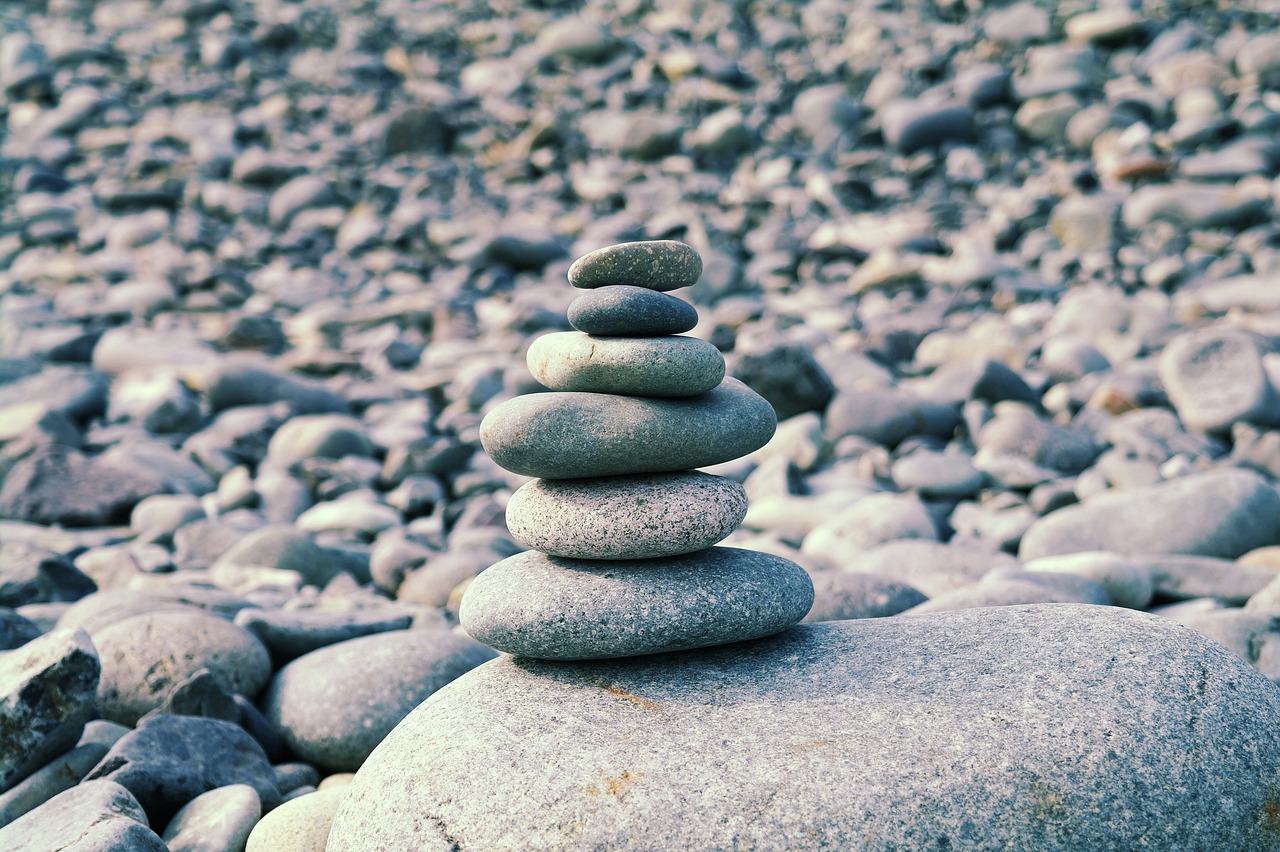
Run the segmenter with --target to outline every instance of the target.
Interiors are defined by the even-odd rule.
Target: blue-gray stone
[[[420,629],[395,631],[353,639],[308,653],[283,667],[274,678],[261,703],[268,719],[282,734],[292,752],[308,762],[335,771],[355,771],[374,748],[410,711],[443,685],[493,657],[493,652],[467,637],[451,631]]]
[[[567,314],[570,323],[578,330],[595,335],[641,337],[684,333],[694,328],[698,320],[696,308],[682,300],[651,289],[627,285],[611,285],[589,290],[578,297],[568,306]]]
[[[281,801],[272,768],[260,745],[238,725],[225,721],[194,716],[156,715],[145,721],[136,729],[120,738],[85,780],[109,779],[125,787],[137,798],[154,824],[164,826],[178,810],[202,793],[231,784],[247,784],[255,789],[264,808],[269,810]]]
[[[1249,471],[1228,469],[1195,474],[1154,485],[1098,495],[1082,503],[1057,510],[1033,524],[1021,540],[1019,555],[1024,561],[1044,556],[1085,551],[1106,550],[1124,554],[1187,554],[1234,559],[1254,548],[1280,543],[1280,495],[1274,485]]]
[[[120,850],[130,852],[169,852],[166,844],[149,828],[147,815],[131,792],[114,781],[93,781],[82,783],[63,792],[0,829],[0,847],[8,852],[100,852],[104,850]]]
[[[580,392],[555,392],[520,396],[496,407],[483,419],[480,430],[482,445],[498,465],[515,473],[553,479],[674,471],[703,467],[736,459],[766,444],[776,428],[776,415],[765,400],[735,379],[729,378],[707,394],[684,399],[639,398]]]
[[[471,636],[503,652],[542,659],[579,660],[650,654],[753,639],[781,631],[803,619],[813,603],[813,586],[806,573],[797,565],[774,555],[730,548],[716,547],[684,555],[648,560],[574,560],[528,551],[509,558],[483,572],[465,591],[459,621]]]
[[[706,393],[720,384],[725,374],[725,361],[717,347],[700,339],[682,336],[636,337],[601,337],[578,332],[558,332],[540,336],[527,351],[527,365],[539,383],[553,390],[659,397],[690,397]]]

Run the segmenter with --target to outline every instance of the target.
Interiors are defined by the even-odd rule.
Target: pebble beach
[[[471,3],[463,0],[17,0],[0,4],[0,850],[946,849],[1280,849],[1280,98],[1280,4],[1273,0],[878,0]]]

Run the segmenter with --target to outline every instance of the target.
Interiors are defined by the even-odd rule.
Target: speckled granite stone
[[[765,445],[776,429],[776,416],[766,400],[737,380],[727,377],[721,385],[706,394],[686,399],[641,398],[576,392],[554,392],[521,396],[502,403],[487,414],[480,427],[482,445],[498,465],[512,472],[546,478],[567,478],[675,471],[707,466],[735,459]]]
[[[686,472],[563,480],[533,480],[518,489],[506,507],[507,527],[515,538],[526,546],[552,555],[584,559],[644,559],[682,554],[704,549],[726,538],[741,522],[747,510],[747,497],[741,485],[723,477],[691,471]]]
[[[773,634],[801,621],[813,603],[813,588],[808,576],[798,565],[773,555],[731,548],[718,547],[679,556],[643,561],[571,560],[529,551],[510,557],[480,574],[466,590],[460,612],[460,624],[474,638],[504,652],[543,659],[576,660],[648,654],[734,642]]]
[[[540,336],[527,351],[527,363],[531,373],[543,385],[556,391],[577,391],[653,397],[689,397],[705,393],[718,385],[725,376],[725,361],[718,349],[706,341],[682,336],[642,337],[599,337],[577,332],[558,332]]]
[[[333,822],[329,850],[490,849],[941,849],[1274,849],[1280,841],[1275,792],[1280,788],[1280,691],[1226,648],[1178,624],[1132,611],[1083,605],[1035,605],[805,625],[764,640],[685,653],[605,662],[565,664],[506,658],[481,666],[432,696],[391,733],[364,765]]]
[[[696,251],[684,243],[670,240],[659,240],[616,244],[586,254],[573,263],[568,272],[569,283],[574,287],[588,289],[610,285],[624,285],[637,286],[663,292],[691,286],[698,281],[703,269],[702,260]]]

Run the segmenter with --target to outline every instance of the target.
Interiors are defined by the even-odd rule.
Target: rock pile
[[[813,603],[813,585],[802,568],[777,556],[715,545],[734,531],[746,515],[747,495],[736,481],[693,470],[738,458],[765,445],[776,431],[776,417],[767,400],[725,373],[724,357],[711,343],[680,335],[698,322],[695,309],[665,292],[694,285],[702,272],[702,260],[692,248],[674,240],[617,244],[583,256],[569,270],[570,284],[588,290],[568,308],[575,331],[546,334],[531,345],[526,359],[533,375],[553,392],[516,397],[490,411],[480,426],[483,445],[500,467],[535,478],[515,492],[507,506],[507,524],[514,537],[532,550],[509,557],[481,574],[467,590],[460,611],[461,624],[476,639],[518,656],[557,660],[612,658],[703,647],[768,636],[801,621]]]

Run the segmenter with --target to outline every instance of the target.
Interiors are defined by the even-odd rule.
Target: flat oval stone
[[[1280,543],[1280,496],[1270,482],[1252,471],[1223,469],[1198,473],[1148,486],[1104,493],[1076,505],[1067,506],[1035,521],[1020,541],[1019,556],[1024,562],[1041,557],[1085,551],[1106,550],[1124,554],[1185,554],[1235,559],[1255,548]]]
[[[93,641],[102,657],[102,671],[98,691],[98,707],[101,717],[127,725],[135,725],[142,716],[159,706],[173,688],[203,668],[209,669],[220,686],[228,692],[255,697],[271,676],[271,663],[267,650],[253,634],[216,616],[196,611],[178,610],[136,615],[93,633]]]
[[[800,566],[768,553],[717,547],[686,555],[641,561],[570,560],[530,550],[504,560],[476,577],[465,593],[459,615],[461,626],[474,638],[506,653],[539,659],[578,660],[632,656],[725,644],[771,635],[801,621],[813,604],[813,585]]]
[[[553,392],[521,396],[498,405],[482,420],[480,432],[483,446],[496,463],[507,470],[524,475],[553,479],[676,471],[708,466],[736,459],[766,444],[776,428],[776,415],[765,400],[736,379],[726,378],[722,384],[704,395],[685,399],[638,398],[579,392]]]
[[[518,489],[507,504],[506,521],[511,534],[525,546],[551,555],[583,559],[644,559],[678,555],[704,549],[726,538],[741,522],[747,510],[747,495],[741,486],[733,480],[694,471],[564,480],[535,479]]]
[[[1275,847],[1274,805],[1280,755],[1280,692],[1229,649],[1170,620],[1111,607],[1051,604],[803,625],[760,641],[669,655],[574,664],[503,657],[469,673],[428,699],[396,729],[362,767],[332,824],[328,848],[353,852],[435,849],[942,849],[1267,849]]]
[[[597,335],[642,337],[682,333],[694,329],[698,320],[697,311],[693,306],[677,298],[647,288],[628,285],[612,285],[590,290],[577,297],[567,308],[568,321],[579,331]]]
[[[426,697],[458,676],[493,657],[492,651],[453,631],[424,629],[394,631],[356,638],[313,651],[285,665],[275,675],[260,704],[267,719],[279,731],[292,752],[303,760],[331,771],[356,770],[383,737]]]
[[[541,336],[528,348],[527,365],[537,381],[554,390],[662,397],[686,397],[702,394],[718,386],[725,374],[725,361],[719,350],[708,342],[696,338],[676,336],[634,338],[622,337],[598,337],[579,332],[558,332]]]
[[[573,263],[568,272],[569,283],[574,287],[588,289],[611,285],[629,285],[664,292],[694,285],[701,275],[703,267],[701,258],[693,248],[679,241],[658,240],[624,243],[606,247],[583,256]]]

